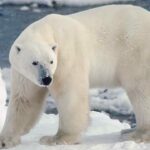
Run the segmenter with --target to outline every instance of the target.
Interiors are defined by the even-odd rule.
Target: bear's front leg
[[[150,82],[145,82],[144,85],[141,82],[140,86],[138,85],[133,89],[129,91],[128,90],[128,95],[130,99],[133,106],[134,111],[136,118],[136,127],[135,129],[125,130],[127,131],[122,131],[122,133],[121,135],[123,140],[133,140],[137,142],[150,142],[150,117],[149,119],[150,113],[150,95],[149,90],[150,92],[149,83]]]
[[[89,111],[88,92],[88,87],[89,89],[88,81],[87,77],[83,76],[83,74],[79,73],[77,77],[74,73],[74,75],[69,75],[63,83],[58,85],[54,84],[51,91],[52,94],[56,100],[58,110],[59,114],[59,128],[57,133],[54,137],[46,136],[42,137],[40,141],[41,144],[51,145],[54,144],[75,144],[79,142],[80,140],[81,134],[86,128],[88,123],[89,115]],[[54,88],[57,87],[56,89]]]
[[[4,126],[2,131],[0,135],[0,149],[3,148],[9,148],[15,146],[20,143],[20,139],[21,135],[22,135],[29,132],[29,131],[33,126],[39,117],[39,115],[43,107],[45,96],[47,92],[47,89],[42,88],[38,87],[25,78],[14,70],[12,70],[12,74],[11,91],[11,97]]]

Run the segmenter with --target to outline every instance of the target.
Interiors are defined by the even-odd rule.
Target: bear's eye
[[[50,64],[53,64],[53,61],[50,61]]]
[[[56,46],[53,46],[52,49],[54,52],[56,50]]]
[[[17,46],[16,47],[17,52],[18,54],[21,50],[21,48]]]
[[[33,65],[35,66],[39,64],[39,62],[37,61],[33,61],[32,64]]]

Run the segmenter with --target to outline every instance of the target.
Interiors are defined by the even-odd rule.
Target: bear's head
[[[42,33],[36,30],[32,29],[29,28],[22,32],[21,34],[16,40],[12,46],[10,51],[9,58],[12,68],[13,68],[25,77],[34,83],[39,86],[49,86],[52,81],[57,65],[57,45],[52,37],[52,34],[49,38],[46,33]]]

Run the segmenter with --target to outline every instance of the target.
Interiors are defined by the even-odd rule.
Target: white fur
[[[25,29],[14,43],[10,52],[10,60],[12,67],[12,92],[11,101],[9,105],[7,117],[0,139],[0,147],[5,144],[5,147],[11,147],[19,143],[21,135],[27,133],[35,123],[41,111],[44,101],[48,89],[51,94],[56,101],[60,119],[59,124],[59,128],[56,136],[52,137],[48,136],[41,138],[40,142],[46,144],[72,144],[77,143],[80,138],[82,131],[87,127],[89,109],[88,102],[88,91],[90,87],[109,86],[113,87],[120,86],[126,90],[135,111],[137,122],[136,130],[123,132],[123,138],[133,139],[139,141],[150,141],[150,120],[148,116],[150,116],[150,106],[149,93],[150,89],[149,85],[150,81],[150,50],[150,36],[149,32],[150,20],[150,13],[142,8],[128,5],[111,5],[65,16],[61,15],[49,15],[31,25]],[[38,61],[47,69],[49,74],[53,77],[53,82],[50,86],[42,87],[38,80],[38,68],[32,65],[32,61]],[[54,52],[51,48],[54,44],[58,46]],[[21,52],[17,53],[16,46],[21,47]],[[49,64],[50,59],[54,61],[54,64]]]

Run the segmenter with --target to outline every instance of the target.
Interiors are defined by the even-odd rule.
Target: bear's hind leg
[[[142,86],[137,86],[135,89],[128,91],[128,95],[130,99],[133,106],[134,111],[136,118],[136,129],[131,130],[131,132],[122,132],[122,138],[126,140],[134,140],[138,142],[149,142],[150,140],[150,106],[150,92],[149,94],[150,88],[148,84],[146,84]]]
[[[12,147],[20,143],[20,139],[21,135],[27,133],[33,126],[39,117],[39,113],[40,114],[43,107],[44,101],[47,91],[47,89],[42,88],[38,87],[25,78],[14,70],[12,70],[12,80],[11,85],[12,83],[11,94],[11,99],[9,104],[6,118],[4,126],[2,131],[0,135],[0,149],[3,148],[7,148]]]

